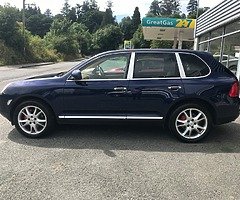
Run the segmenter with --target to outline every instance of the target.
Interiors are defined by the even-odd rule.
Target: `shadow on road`
[[[44,138],[38,139],[28,139],[18,133],[16,129],[14,129],[9,133],[8,138],[12,141],[20,144],[39,147],[48,148],[75,149],[100,149],[107,155],[114,158],[115,154],[110,150],[122,150],[145,151],[168,152],[190,152],[213,153],[240,153],[240,124],[234,123],[229,124],[216,127],[204,141],[194,144],[181,143],[167,131],[158,126],[134,124],[128,125],[86,125],[82,126],[78,125],[71,125],[59,126],[54,133]]]

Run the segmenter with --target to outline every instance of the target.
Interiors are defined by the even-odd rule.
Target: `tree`
[[[203,8],[199,8],[198,11],[198,17],[211,8],[209,7],[205,7]]]
[[[71,27],[72,23],[68,20],[66,18],[62,19],[55,19],[52,24],[50,30],[44,38],[49,47],[57,50],[57,52],[61,53],[64,60],[68,60],[71,59],[76,58],[79,52],[79,45],[75,36],[71,31]]]
[[[68,14],[69,15],[70,10],[70,6],[68,2],[68,0],[65,0],[65,2],[62,9],[61,8],[61,13],[65,18]]]
[[[3,40],[6,45],[13,48],[18,51],[22,52],[24,45],[24,39],[22,34],[21,33],[20,27],[18,23],[17,22],[19,18],[20,14],[19,10],[14,7],[10,7],[10,5],[6,5],[4,6],[0,6],[0,39]]]
[[[71,8],[71,7],[68,2],[68,0],[65,0],[65,2],[63,8],[62,7],[61,13],[63,16],[64,17],[68,19],[68,20],[72,22],[72,23],[77,21],[76,8],[74,7]]]
[[[84,0],[82,5],[78,4],[77,4],[76,8],[77,18],[77,22],[80,23],[84,24],[88,29],[90,33],[92,33],[99,29],[102,23],[103,19],[104,12],[99,11],[99,9],[95,0],[90,0],[92,1],[86,0]]]
[[[88,29],[90,33],[92,33],[98,30],[100,27],[102,23],[104,13],[98,10],[91,10],[87,12],[79,18],[78,17],[78,22],[84,24]]]
[[[102,19],[101,27],[103,27],[110,24],[115,24],[115,17],[113,17],[112,6],[112,4],[113,6],[112,1],[109,0],[107,3],[107,8],[103,16],[103,21]]]
[[[168,17],[170,17],[174,15],[175,16],[180,14],[180,7],[179,0],[162,0],[160,3],[160,12],[161,16]]]
[[[103,28],[96,31],[93,36],[93,49],[96,53],[99,52],[110,50],[114,50],[119,48],[119,46],[122,42],[122,37],[123,35],[120,28],[117,26],[113,25],[109,25],[109,26]]]
[[[150,46],[152,49],[157,48],[170,48],[168,49],[172,48],[173,44],[173,41],[159,40],[154,40],[152,41],[151,42]]]
[[[151,3],[150,8],[150,9],[147,15],[148,16],[161,16],[161,12],[159,4],[161,3],[157,0],[155,0]]]
[[[198,0],[189,0],[189,2],[187,6],[188,15],[196,15],[198,7]]]
[[[50,30],[51,24],[53,21],[51,14],[51,11],[48,9],[46,14],[42,14],[40,8],[35,5],[36,6],[31,6],[29,5],[26,10],[26,29],[30,31],[33,35],[38,35],[43,38],[44,35]]]
[[[139,9],[137,6],[134,11],[134,13],[132,17],[132,30],[134,34],[136,32],[138,28],[141,23],[141,18],[140,14]]]
[[[142,26],[139,26],[139,27],[135,33],[134,33],[133,37],[132,42],[134,46],[134,48],[149,48],[150,46],[150,42],[145,40],[144,38]]]
[[[71,35],[73,35],[76,39],[78,43],[79,47],[80,50],[82,55],[89,55],[90,53],[90,49],[92,37],[87,28],[85,25],[78,23],[77,24],[76,22],[72,24],[70,28]]]
[[[47,9],[44,13],[44,15],[48,17],[52,17],[52,13],[50,9]]]
[[[130,17],[128,16],[129,17],[124,17],[121,21],[119,25],[123,34],[123,39],[125,40],[129,40],[131,39],[133,35],[132,28],[132,21]]]
[[[46,33],[50,30],[51,25],[53,21],[53,19],[52,18],[47,16],[43,14],[36,14],[31,16],[26,19],[26,26],[27,30],[29,30],[33,35],[37,35],[43,38]]]

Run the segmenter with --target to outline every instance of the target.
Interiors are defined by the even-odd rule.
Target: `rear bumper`
[[[236,120],[239,116],[239,101],[236,101],[236,102],[230,105],[226,105],[218,106],[218,108],[217,110],[215,124],[219,125],[222,124],[228,123]]]

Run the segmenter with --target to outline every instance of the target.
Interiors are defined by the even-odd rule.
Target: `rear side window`
[[[174,53],[137,53],[136,55],[134,71],[133,77],[136,78],[155,78],[174,77],[179,77],[179,71],[178,66],[175,55]]]
[[[207,75],[210,71],[209,72],[209,68],[201,59],[194,55],[190,54],[183,54],[181,53],[180,55],[185,73],[186,77],[198,77]]]

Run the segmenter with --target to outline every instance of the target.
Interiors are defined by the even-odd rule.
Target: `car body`
[[[28,137],[37,137],[47,134],[55,122],[60,124],[81,122],[85,120],[123,120],[156,121],[168,127],[179,139],[189,142],[195,142],[206,136],[214,124],[221,124],[233,121],[239,116],[239,88],[237,79],[234,74],[213,58],[209,53],[197,51],[157,49],[136,49],[132,50],[121,50],[104,52],[82,62],[66,73],[54,74],[36,77],[11,83],[4,88],[0,96],[0,113],[15,125],[18,131]]]

